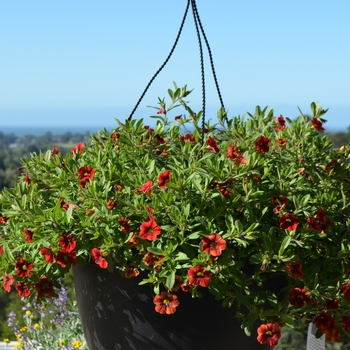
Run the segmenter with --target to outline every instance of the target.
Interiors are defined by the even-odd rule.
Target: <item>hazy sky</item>
[[[125,119],[130,113],[148,82],[166,58],[173,44],[188,0],[72,0],[47,1],[39,0],[1,0],[0,5],[0,126],[19,125],[60,126],[64,125],[109,126],[114,124],[114,118]],[[277,116],[281,114],[293,118],[298,115],[297,105],[308,114],[311,101],[320,101],[324,108],[329,108],[327,128],[346,129],[350,124],[350,0],[239,0],[197,0],[197,6],[212,52],[224,102],[230,116],[254,111],[256,105],[273,107]],[[189,98],[195,110],[201,108],[200,69],[197,40],[191,11],[189,12],[180,41],[170,61],[155,81],[137,111],[136,117],[147,117],[153,113],[147,105],[157,105],[157,97],[165,97],[173,82],[196,89]],[[208,119],[219,107],[219,101],[214,87],[207,52],[205,58]]]

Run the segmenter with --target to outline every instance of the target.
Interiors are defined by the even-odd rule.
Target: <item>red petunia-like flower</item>
[[[56,262],[64,268],[68,265],[76,265],[77,261],[76,254],[76,250],[68,251],[65,249],[61,249],[57,254],[56,259],[55,257]]]
[[[221,252],[226,249],[226,242],[219,234],[215,233],[215,234],[205,236],[201,241],[202,243],[202,250],[206,253],[215,257],[219,256],[223,253]]]
[[[195,142],[195,138],[193,134],[187,133],[189,134],[187,134],[180,136],[179,140],[183,142],[183,143],[188,142],[194,143]]]
[[[73,251],[76,247],[76,240],[74,236],[70,235],[62,235],[59,240],[59,243],[62,248],[66,251],[69,252]]]
[[[325,230],[331,227],[332,223],[327,219],[325,210],[322,208],[317,210],[316,209],[314,217],[308,217],[307,221],[309,228],[316,232],[325,233]]]
[[[335,309],[339,308],[339,302],[337,300],[331,299],[333,300],[328,300],[326,303],[327,312],[328,311],[337,310]]]
[[[78,169],[78,177],[81,181],[80,182],[80,186],[84,188],[85,188],[86,184],[87,183],[92,179],[94,178],[95,173],[94,169],[87,166],[83,166]]]
[[[210,136],[209,136],[207,141],[206,142],[206,143],[209,147],[209,152],[214,153],[219,153],[220,151],[214,138]]]
[[[55,297],[55,293],[53,287],[53,281],[47,278],[48,277],[43,277],[39,282],[34,284],[34,286],[37,291],[38,298],[42,298],[46,296],[53,297]]]
[[[350,299],[350,284],[348,283],[349,284],[345,284],[343,288],[342,289],[342,290],[344,294],[345,299]]]
[[[269,324],[262,324],[257,330],[258,335],[257,339],[260,344],[267,344],[270,346],[275,346],[279,343],[278,342],[281,337],[281,329],[277,324],[271,323],[267,323]]]
[[[273,212],[276,214],[281,213],[283,212],[285,207],[288,203],[288,198],[285,196],[277,196],[273,195],[271,199],[272,199],[272,203],[274,207]]]
[[[150,179],[149,181],[142,185],[138,190],[139,191],[140,191],[146,194],[150,194],[152,191],[153,182]]]
[[[325,130],[322,125],[322,122],[318,119],[314,117],[312,118],[311,119],[311,123],[313,128],[318,131],[321,132],[323,132]]]
[[[53,263],[55,260],[55,255],[51,249],[49,248],[43,247],[40,249],[40,253],[45,256],[45,258],[46,262],[51,263]]]
[[[120,231],[126,233],[124,234],[129,234],[131,232],[130,223],[130,219],[127,219],[123,217],[120,217],[118,220],[118,222],[121,226]]]
[[[102,251],[97,248],[93,248],[91,252],[92,252],[92,258],[94,262],[102,268],[106,268],[108,267],[108,263],[106,259],[104,258],[103,253]]]
[[[30,262],[24,259],[17,261],[16,264],[17,274],[21,277],[28,277],[31,270],[32,270],[33,266]]]
[[[276,148],[278,148],[285,147],[287,144],[287,139],[285,138],[279,138],[278,140],[277,138],[275,145],[276,143]]]
[[[159,265],[159,262],[165,257],[162,255],[156,255],[150,252],[146,252],[148,253],[144,256],[143,260],[146,266],[157,265]]]
[[[327,329],[334,321],[333,317],[329,314],[325,312],[322,312],[314,318],[313,322],[317,328],[321,328],[323,331]]]
[[[292,279],[302,278],[304,274],[302,267],[302,265],[300,261],[296,259],[292,259],[288,265],[286,265],[285,269],[288,274],[290,275]]]
[[[10,292],[11,290],[11,286],[14,282],[14,276],[12,275],[7,275],[5,271],[4,273],[3,282],[3,286],[5,291]]]
[[[280,115],[275,121],[276,124],[275,131],[281,130],[281,131],[285,130],[286,126],[285,127],[286,122],[283,116],[284,115]]]
[[[308,295],[308,291],[305,289],[298,288],[294,288],[291,292],[290,294],[289,303],[294,306],[301,307],[305,304],[311,304],[312,300],[311,299]]]
[[[280,218],[280,228],[283,229],[293,231],[291,230],[296,230],[296,229],[299,224],[299,220],[297,216],[291,213],[287,214],[286,214]]]
[[[0,245],[0,257],[3,253],[3,246]]]
[[[85,150],[85,146],[81,143],[78,143],[77,145],[71,148],[71,153],[73,154],[77,153],[82,154],[83,150],[84,148]]]
[[[33,231],[32,233],[32,231],[27,229],[28,228],[24,228],[23,230],[26,237],[26,239],[28,243],[32,242]]]
[[[28,297],[30,294],[30,290],[27,284],[23,282],[20,282],[16,284],[16,289],[20,297]]]
[[[195,286],[199,285],[203,287],[207,287],[209,286],[211,282],[212,272],[210,271],[205,270],[204,266],[200,265],[196,265],[198,266],[192,267],[188,270],[189,282],[191,284]]]
[[[342,322],[344,326],[344,329],[346,332],[350,330],[350,317],[346,316],[343,316],[342,318]]]
[[[265,153],[269,151],[270,142],[269,138],[265,137],[262,135],[255,141],[255,145],[257,150],[259,154],[261,154]]]
[[[158,186],[161,188],[166,188],[166,182],[167,184],[170,180],[170,170],[166,170],[165,172],[160,174],[158,178]]]
[[[176,295],[170,293],[166,291],[165,291],[160,294],[158,294],[154,297],[153,301],[155,305],[155,311],[161,314],[174,314],[176,311],[176,307],[180,305],[180,303]]]
[[[145,239],[151,241],[157,238],[157,237],[161,232],[161,228],[155,221],[153,217],[149,217],[151,218],[147,221],[142,223],[140,227],[140,229],[139,236],[143,239]]]
[[[242,164],[245,165],[247,161],[246,158],[243,157],[243,153],[238,150],[240,149],[236,146],[229,146],[228,149],[227,154],[227,158],[231,160],[236,164],[238,165]]]

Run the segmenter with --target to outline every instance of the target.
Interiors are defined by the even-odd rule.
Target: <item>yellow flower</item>
[[[10,339],[6,338],[2,340],[6,343],[10,343]]]
[[[31,315],[31,311],[27,310],[26,313],[26,315]]]
[[[24,343],[21,341],[20,341],[13,347],[16,349],[23,349],[24,347]]]
[[[38,329],[42,328],[40,326],[40,324],[36,323],[36,325],[35,323],[33,327],[38,330]]]
[[[71,343],[74,348],[77,349],[81,347],[82,345],[83,344],[79,341],[75,341]]]
[[[29,328],[27,326],[23,326],[25,327],[20,328],[20,332],[26,332]]]
[[[60,340],[59,343],[59,345],[65,345],[66,341],[65,343],[65,340]]]
[[[17,339],[20,340],[22,339],[22,335],[19,333],[17,334],[16,335]]]

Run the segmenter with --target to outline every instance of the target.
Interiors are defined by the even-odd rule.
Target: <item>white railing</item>
[[[13,347],[19,342],[15,341],[13,341],[9,343],[4,342],[0,342],[0,350],[14,350],[17,348]]]

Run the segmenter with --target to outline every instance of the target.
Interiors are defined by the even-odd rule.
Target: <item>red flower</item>
[[[108,267],[108,263],[106,259],[104,257],[102,251],[97,248],[93,248],[92,251],[92,258],[94,262],[102,268],[106,268]]]
[[[287,139],[285,138],[278,138],[280,139],[276,140],[276,148],[278,148],[285,147],[287,143]]]
[[[121,226],[120,231],[126,233],[124,234],[129,234],[131,230],[130,227],[130,220],[123,217],[122,217],[118,219],[118,222]]]
[[[183,142],[183,143],[188,142],[194,143],[195,142],[195,138],[193,134],[189,134],[190,133],[180,136],[179,140]]]
[[[59,243],[64,250],[68,252],[72,252],[75,249],[76,245],[76,240],[74,236],[70,235],[62,235],[59,240]]]
[[[30,290],[27,284],[23,282],[20,282],[16,284],[16,289],[20,297],[26,297],[30,295]]]
[[[243,157],[243,153],[238,150],[240,149],[236,146],[229,146],[228,149],[227,154],[227,158],[231,160],[236,164],[238,165],[242,164],[246,164],[247,159]]]
[[[158,294],[154,297],[153,301],[155,305],[155,311],[161,314],[173,314],[176,312],[176,308],[180,303],[176,295],[174,295],[166,291],[165,291],[160,294]]]
[[[83,150],[84,148],[85,150],[85,146],[81,143],[78,143],[77,145],[71,148],[71,151],[72,155],[76,153],[77,152],[79,152],[79,154],[82,154]]]
[[[153,217],[149,217],[151,218],[146,222],[143,222],[140,227],[140,229],[139,236],[143,239],[145,239],[151,241],[157,238],[157,237],[161,232],[161,228],[155,221]]]
[[[156,255],[150,252],[146,252],[148,253],[144,256],[143,260],[146,266],[156,265],[165,257],[162,255]]]
[[[55,256],[52,250],[48,248],[44,247],[43,246],[40,250],[40,253],[45,256],[45,258],[46,262],[51,263],[53,263],[55,260]]]
[[[257,339],[260,344],[267,344],[270,346],[275,346],[279,343],[278,342],[281,337],[281,331],[280,327],[276,324],[272,323],[267,323],[269,324],[262,324],[257,330],[258,335]]]
[[[338,328],[334,320],[333,321],[330,326],[326,329],[323,329],[323,331],[326,337],[326,340],[330,342],[339,342],[340,340],[340,333]]]
[[[332,223],[326,218],[326,214],[324,209],[323,208],[316,210],[314,217],[315,218],[309,217],[307,221],[309,228],[310,228],[316,232],[325,233],[325,230],[331,227]]]
[[[267,137],[261,136],[255,141],[255,145],[257,150],[259,154],[261,154],[265,153],[269,151],[270,140]]]
[[[27,229],[27,228],[22,229],[24,230],[24,233],[26,237],[26,239],[28,243],[32,242],[33,231],[32,233],[32,231]]]
[[[66,211],[68,210],[69,206],[69,204],[65,202],[65,200],[63,197],[60,201],[60,207],[64,209]]]
[[[322,230],[320,226],[318,224],[316,220],[310,217],[306,220],[309,228],[316,232],[322,232]]]
[[[312,127],[316,130],[320,132],[323,132],[325,130],[322,125],[322,122],[318,119],[314,117],[312,118],[311,119]]]
[[[4,217],[1,213],[0,216],[0,224],[6,224],[7,220],[6,217]]]
[[[3,246],[0,245],[0,257],[3,253]]]
[[[344,329],[346,332],[350,330],[350,317],[346,316],[343,316],[342,318],[342,322],[344,326]]]
[[[325,312],[322,312],[314,318],[313,322],[317,328],[321,328],[323,330],[327,329],[334,321],[332,316],[329,314]]]
[[[189,282],[191,284],[195,286],[199,285],[203,287],[207,287],[209,286],[211,282],[212,272],[210,271],[205,270],[204,266],[200,265],[196,265],[198,266],[192,267],[188,270]]]
[[[170,170],[166,170],[165,172],[160,174],[158,178],[158,186],[161,188],[165,188],[166,186],[166,182],[167,184],[170,180]]]
[[[166,110],[164,108],[160,108],[157,112],[157,114],[166,114]]]
[[[125,267],[124,273],[124,277],[127,278],[137,277],[140,273],[140,271],[135,267],[127,267],[126,269]]]
[[[281,229],[290,230],[296,230],[296,229],[299,224],[299,220],[297,216],[293,214],[290,213],[285,215],[280,218],[280,227]]]
[[[285,130],[286,127],[285,124],[286,123],[284,118],[283,115],[280,115],[275,121],[276,124],[275,131],[281,130],[281,131]]]
[[[80,182],[80,186],[84,188],[85,188],[86,183],[90,181],[93,177],[94,178],[95,173],[94,169],[91,168],[87,166],[84,166],[78,169],[78,177],[81,181]]]
[[[30,181],[29,174],[27,173],[26,172],[24,182],[29,183],[30,183],[31,179]]]
[[[152,191],[153,182],[150,180],[147,182],[139,188],[139,192],[140,191],[146,194],[150,194]]]
[[[220,235],[216,233],[217,234],[208,235],[204,237],[203,238],[201,242],[202,242],[202,250],[206,253],[211,255],[215,257],[221,255],[222,251],[226,249],[226,242]]]
[[[106,206],[108,210],[112,210],[116,205],[116,204],[113,200],[109,199],[106,205]]]
[[[274,196],[273,194],[272,199],[272,203],[274,207],[273,211],[275,214],[282,213],[285,207],[288,203],[288,198],[285,196]]]
[[[34,286],[37,291],[38,298],[42,298],[45,296],[54,297],[55,295],[55,293],[53,287],[53,281],[52,281],[46,277],[43,277],[39,282],[34,284]]]
[[[343,288],[342,289],[342,290],[344,294],[345,299],[350,299],[350,284],[348,283],[349,284],[345,284]]]
[[[72,265],[70,264],[76,265],[77,261],[76,254],[76,250],[68,251],[65,249],[61,249],[58,253],[55,259],[57,263],[63,267],[64,268],[68,265]]]
[[[16,264],[17,274],[21,277],[28,277],[31,270],[32,270],[33,266],[30,262],[24,259],[17,261]]]
[[[285,269],[292,279],[302,278],[304,274],[303,272],[302,265],[300,261],[295,259],[292,259],[288,265],[286,265]]]
[[[14,282],[14,278],[13,275],[7,275],[5,271],[4,273],[3,282],[3,286],[5,291],[10,292],[11,290],[11,286]]]
[[[209,147],[209,152],[214,153],[219,153],[220,151],[214,138],[210,136],[209,136],[207,141],[206,142],[206,143]]]
[[[219,190],[223,196],[228,197],[232,194],[231,193],[227,188],[221,187],[223,188],[219,188]]]
[[[339,302],[336,300],[332,299],[332,300],[327,301],[326,305],[327,309],[327,311],[331,311],[337,309],[339,306]]]
[[[294,288],[291,292],[290,294],[289,303],[293,305],[294,306],[301,307],[305,304],[304,303],[309,305],[310,304],[312,300],[311,299],[308,295],[308,291],[306,289]]]

